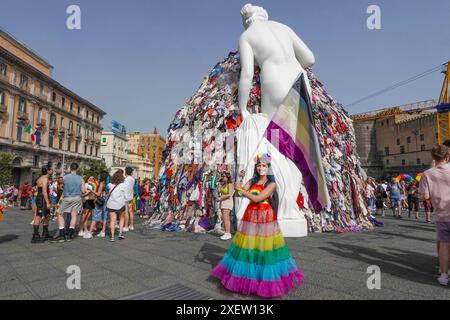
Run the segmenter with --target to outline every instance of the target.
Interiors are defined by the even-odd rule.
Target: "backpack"
[[[269,203],[271,206],[275,211],[276,212],[278,212],[279,202],[279,196],[276,188],[275,191],[269,198]],[[268,187],[266,186],[272,182],[268,181],[267,181],[264,187]]]

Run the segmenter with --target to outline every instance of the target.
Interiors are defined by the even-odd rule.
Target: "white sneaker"
[[[448,276],[449,275],[442,274],[441,275],[438,279],[439,284],[444,285],[442,286],[447,286],[449,281]]]
[[[231,239],[232,239],[232,235],[229,233],[225,233],[224,235],[219,238],[222,240],[227,241]]]
[[[129,230],[129,228],[123,228],[123,232],[128,232]]]
[[[80,231],[78,234],[79,237],[84,237],[85,233],[86,232]]]
[[[93,237],[92,233],[90,232],[86,232],[83,237],[85,239],[92,239]]]
[[[103,232],[99,232],[101,233],[97,234],[97,237],[100,238],[105,238],[105,233]]]
[[[129,229],[129,231],[134,231],[134,226],[130,226]]]
[[[33,219],[30,223],[30,225],[33,225],[34,224],[34,220]]]

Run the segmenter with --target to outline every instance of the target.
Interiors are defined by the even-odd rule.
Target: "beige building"
[[[128,166],[132,167],[134,170],[134,177],[140,179],[141,181],[147,178],[153,179],[154,177],[153,167],[148,157],[142,156],[130,151],[128,154]]]
[[[142,156],[148,157],[153,168],[155,177],[158,177],[159,171],[162,166],[162,162],[163,152],[164,151],[166,142],[164,138],[158,134],[156,127],[153,132],[153,134],[136,132],[127,135],[129,141],[129,145],[130,151]]]
[[[417,109],[427,108],[436,106],[436,101],[432,100],[414,104],[382,110],[378,112],[361,114],[352,116],[356,135],[358,156],[360,156],[363,168],[367,171],[368,175],[378,178],[391,176],[403,173],[414,175],[429,168],[432,162],[430,151],[438,143],[437,122],[437,113],[429,112],[418,113]]]
[[[95,105],[79,96],[52,78],[53,67],[49,63],[0,28],[0,151],[12,153],[16,156],[14,161],[13,184],[20,184],[26,181],[30,182],[38,175],[41,167],[50,163],[59,174],[73,162],[77,162],[82,165],[89,159],[100,159],[101,122],[105,112]]]
[[[109,132],[103,132],[101,139],[101,147],[100,154],[106,165],[110,170],[111,173],[119,169],[123,169],[127,166],[128,160],[128,141],[126,135],[126,131],[121,133],[114,131]]]

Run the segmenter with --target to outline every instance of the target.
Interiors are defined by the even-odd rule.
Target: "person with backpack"
[[[266,153],[258,155],[255,160],[256,164],[254,177],[244,185],[238,182],[235,188],[238,193],[250,200],[237,231],[227,253],[221,261],[212,271],[212,275],[220,280],[224,287],[230,291],[247,295],[256,294],[262,297],[269,298],[280,297],[303,282],[303,274],[296,264],[290,253],[278,223],[276,197],[272,197],[276,192],[277,184],[271,170],[271,155]]]
[[[231,180],[231,176],[229,172],[222,173],[220,191],[220,195],[219,199],[221,212],[222,214],[222,219],[224,224],[224,228],[225,234],[219,238],[225,241],[232,239],[231,230],[231,223],[230,214],[233,209],[234,205],[233,197],[234,193],[234,188]]]
[[[110,241],[113,242],[115,241],[115,230],[117,218],[119,218],[119,234],[118,239],[121,240],[125,239],[123,232],[124,225],[125,221],[126,203],[126,187],[124,183],[125,178],[123,169],[118,169],[114,174],[111,179],[111,183],[106,187],[109,191],[108,199],[106,205],[107,210],[110,216],[110,228],[111,236]]]

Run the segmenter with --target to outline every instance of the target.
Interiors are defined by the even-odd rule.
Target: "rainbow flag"
[[[303,74],[300,78],[296,81],[286,98],[275,114],[266,131],[265,136],[281,153],[294,162],[294,163],[303,175],[304,183],[308,193],[309,199],[316,213],[320,213],[325,208],[330,207],[330,200],[325,178],[322,162],[320,148],[314,124],[311,102]]]
[[[139,200],[140,187],[138,183],[137,182],[134,186],[133,193],[133,206],[134,212],[135,212],[140,209],[140,198]]]

